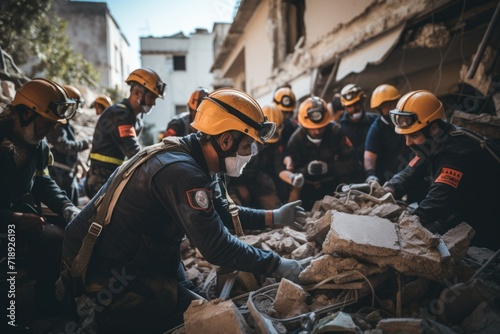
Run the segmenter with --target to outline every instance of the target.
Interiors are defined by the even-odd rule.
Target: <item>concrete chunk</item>
[[[305,313],[309,311],[307,306],[306,301],[307,294],[301,286],[296,284],[291,281],[287,279],[282,279],[277,290],[273,306],[277,313],[283,318],[289,318]]]
[[[354,215],[338,212],[333,212],[332,218],[331,227],[322,248],[325,253],[333,253],[337,252],[363,256],[390,256],[398,254],[400,250],[399,244],[399,240],[395,224],[386,219],[375,217]]]
[[[218,334],[225,333],[229,334],[246,333],[251,333],[252,331],[242,315],[237,308],[235,304],[231,300],[225,301],[222,299],[216,299],[211,301],[201,300],[193,300],[184,314],[184,328],[186,334]]]

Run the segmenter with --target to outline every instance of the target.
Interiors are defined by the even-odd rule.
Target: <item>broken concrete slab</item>
[[[283,231],[287,236],[291,237],[301,244],[301,245],[307,243],[308,241],[304,232],[297,231],[287,226],[286,225],[283,229]]]
[[[326,211],[331,210],[335,210],[341,212],[352,213],[360,209],[359,204],[352,200],[347,200],[347,202],[345,198],[339,198],[327,195],[323,199],[321,202],[321,208]]]
[[[246,322],[243,316],[239,311],[235,304],[230,300],[216,299],[211,301],[201,300],[193,300],[184,314],[184,328],[186,334],[219,334],[224,333],[231,334],[236,333],[247,334],[253,332],[251,328]]]
[[[331,254],[335,253],[350,257],[355,257],[365,262],[374,263],[381,267],[389,266],[404,274],[415,275],[433,280],[442,281],[453,274],[454,264],[450,257],[444,258],[435,246],[439,241],[439,237],[433,235],[420,225],[417,217],[406,214],[401,214],[400,224],[395,224],[387,219],[377,217],[361,216],[334,211],[331,216],[331,228],[323,244],[323,252]]]
[[[299,276],[299,281],[303,284],[315,284],[323,281],[331,277],[333,282],[338,284],[356,280],[364,279],[361,275],[368,276],[385,271],[385,269],[372,264],[363,264],[353,258],[340,258],[329,254],[327,254],[311,261],[311,264],[302,271]],[[333,280],[336,276],[339,280]],[[347,273],[349,275],[341,275]]]
[[[380,257],[393,256],[399,254],[400,250],[398,234],[396,225],[389,220],[373,216],[374,217],[356,215],[333,211],[331,217],[324,217],[331,219],[330,229],[324,243],[322,248],[325,253],[333,253],[337,252],[347,254],[357,255],[363,258],[374,256]]]
[[[297,249],[301,245],[294,238],[290,237],[284,237],[278,245],[277,250],[281,253],[290,253]]]

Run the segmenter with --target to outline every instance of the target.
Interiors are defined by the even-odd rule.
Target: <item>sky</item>
[[[141,66],[140,62],[139,49],[140,45],[139,38],[149,36],[160,37],[173,35],[181,31],[187,36],[195,31],[196,28],[204,28],[211,32],[215,22],[220,22],[229,23],[233,21],[234,7],[237,0],[109,0],[107,1],[89,0],[93,2],[105,2],[115,20],[131,46],[131,54],[132,68]]]

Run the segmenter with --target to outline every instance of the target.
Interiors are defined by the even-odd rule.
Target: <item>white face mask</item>
[[[236,157],[226,157],[225,160],[226,170],[227,175],[233,177],[237,177],[241,175],[244,167],[245,167],[247,163],[251,160],[253,154],[245,156],[241,156],[237,153]]]
[[[142,114],[143,112],[146,116],[147,115],[152,111],[153,107],[151,106],[145,105],[141,105],[142,110]]]
[[[362,112],[361,111],[357,113],[354,113],[350,115],[351,119],[355,120],[359,120],[362,116]]]
[[[317,139],[313,138],[308,135],[307,136],[308,140],[313,143],[316,144],[320,144],[322,140],[322,138]]]

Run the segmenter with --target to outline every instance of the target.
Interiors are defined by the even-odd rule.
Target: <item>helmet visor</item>
[[[410,127],[416,122],[418,121],[418,117],[415,113],[411,112],[399,111],[396,109],[390,111],[390,116],[391,120],[395,126],[401,129],[406,129]]]
[[[158,82],[156,86],[156,88],[160,97],[164,97],[164,95],[166,87],[166,83],[160,82]]]
[[[58,118],[63,119],[69,119],[73,117],[76,112],[78,108],[78,104],[76,101],[72,100],[68,100],[64,101],[51,101],[49,105],[49,110],[57,116]]]
[[[264,142],[265,142],[272,138],[273,136],[276,132],[276,123],[266,121],[262,123],[257,123],[260,125],[260,129],[258,131],[258,135],[260,139]]]

